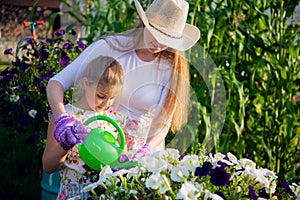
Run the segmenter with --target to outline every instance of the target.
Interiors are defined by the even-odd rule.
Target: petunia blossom
[[[4,52],[5,56],[6,55],[12,54],[12,50],[13,52],[12,48],[8,48],[10,49],[6,49]]]
[[[38,112],[34,109],[31,109],[28,113],[32,118],[36,118],[35,117],[37,113]]]
[[[182,184],[182,186],[179,191],[176,197],[176,199],[193,200],[197,200],[200,195],[199,191],[197,189],[194,185],[195,184],[193,184],[189,182],[185,182],[187,183]]]

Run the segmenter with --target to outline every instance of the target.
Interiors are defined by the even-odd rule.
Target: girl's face
[[[144,28],[144,44],[146,48],[147,48],[149,52],[154,53],[158,53],[168,48],[167,46],[163,45],[156,41],[156,40],[148,30],[147,28]]]
[[[98,112],[106,110],[113,104],[117,96],[120,94],[121,90],[121,86],[110,86],[106,87],[99,85],[97,86],[94,84],[86,86],[85,95],[86,101],[90,109],[95,111]]]

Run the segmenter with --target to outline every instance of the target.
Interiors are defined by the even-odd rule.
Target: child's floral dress
[[[76,144],[68,153],[66,158],[63,164],[59,169],[61,181],[60,186],[60,190],[57,199],[62,200],[68,199],[72,197],[75,199],[89,199],[89,197],[93,197],[88,193],[84,193],[80,192],[83,188],[93,182],[97,181],[98,177],[99,171],[94,170],[87,166],[82,160],[79,155],[78,151],[78,147]],[[70,104],[65,105],[65,110],[69,113],[75,116],[76,119],[84,122],[89,118],[96,115],[105,115],[110,117],[116,121],[121,127],[124,127],[127,121],[127,117],[117,112],[110,108],[109,110],[99,113],[92,111],[83,110],[75,107]],[[98,128],[107,130],[113,134],[117,137],[117,132],[113,125],[105,121],[100,120],[89,123],[89,127],[94,128],[98,127]]]

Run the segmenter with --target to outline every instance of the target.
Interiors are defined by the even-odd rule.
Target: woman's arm
[[[56,141],[54,137],[54,132],[55,126],[53,116],[53,114],[50,119],[49,126],[48,124],[47,137],[46,146],[44,152],[42,160],[43,166],[44,171],[47,173],[51,173],[57,170],[59,170],[58,169],[64,161],[66,157],[67,153]]]
[[[165,147],[165,139],[169,131],[169,126],[160,124],[159,126],[158,124],[156,128],[153,124],[150,130],[148,135],[147,144],[149,144],[153,150],[160,147]]]

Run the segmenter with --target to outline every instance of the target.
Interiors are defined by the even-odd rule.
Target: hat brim
[[[181,51],[185,51],[189,49],[198,41],[200,37],[200,33],[199,29],[195,26],[186,23],[184,28],[183,30],[182,37],[178,39],[179,38],[174,38],[167,35],[156,29],[151,26],[150,25],[147,17],[142,7],[138,1],[139,0],[134,0],[137,11],[141,19],[145,26],[157,41],[162,44],[177,50]]]

